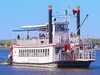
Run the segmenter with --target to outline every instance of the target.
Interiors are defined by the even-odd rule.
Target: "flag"
[[[67,12],[66,8],[64,14],[67,15],[68,14],[68,10]]]
[[[74,15],[80,11],[78,10],[73,10],[73,15]]]

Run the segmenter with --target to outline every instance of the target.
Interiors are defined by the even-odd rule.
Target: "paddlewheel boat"
[[[43,25],[24,26],[21,27],[21,29],[15,30],[11,30],[14,32],[18,32],[16,40],[16,44],[11,46],[10,50],[10,54],[8,56],[8,64],[15,65],[32,66],[49,67],[83,67],[89,67],[90,63],[95,61],[95,51],[91,49],[90,49],[87,47],[91,44],[85,42],[83,37],[82,37],[79,35],[74,34],[76,35],[69,34],[70,29],[69,28],[69,23],[68,21],[62,22],[58,22],[56,21],[52,22],[52,9],[50,5],[49,7],[49,23],[47,23]],[[22,35],[25,31],[25,34],[23,34],[27,37],[22,37]],[[22,33],[19,33],[20,32]]]

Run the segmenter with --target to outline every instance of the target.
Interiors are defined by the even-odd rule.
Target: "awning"
[[[37,31],[39,29],[35,28],[25,28],[27,29],[22,29],[12,30],[12,32],[18,32],[29,31]]]

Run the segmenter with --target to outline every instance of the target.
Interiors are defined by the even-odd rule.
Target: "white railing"
[[[16,41],[18,45],[27,46],[42,45],[46,45],[50,42],[49,41],[48,39],[20,39]]]
[[[49,39],[41,39],[37,38],[34,38],[30,39],[17,39],[16,43],[17,41],[17,44],[21,45],[25,45],[27,46],[30,45],[28,46],[32,45],[30,46],[37,45],[45,45],[49,44]],[[83,40],[83,37],[75,36],[77,37],[73,37],[68,40],[68,38],[64,38],[58,37],[53,38],[53,44],[64,44],[69,42],[69,40],[77,44],[78,42],[79,44],[79,39]]]
[[[81,53],[79,53],[75,55],[76,57],[74,58],[79,59],[93,59],[94,60],[96,56],[96,51],[90,50],[85,50]]]
[[[68,42],[67,38],[61,38],[63,39],[59,38],[55,38],[54,40],[53,38],[53,43],[58,44],[63,43],[67,43]]]
[[[16,40],[17,44],[20,45],[24,46],[28,46],[41,45],[45,45],[49,44],[49,39],[37,39],[39,38],[35,39],[34,38],[32,39],[20,39]],[[53,40],[53,44],[62,44],[67,43],[66,40],[67,39],[60,39],[54,38]]]
[[[91,51],[87,50],[84,50],[83,53],[78,53],[70,54],[72,53],[68,54],[66,52],[62,53],[59,53],[55,54],[55,61],[74,61],[81,60],[82,61],[95,60],[96,55],[96,51],[92,51],[91,49]]]
[[[60,59],[60,54],[58,53],[56,54],[55,55],[55,61],[59,61]]]
[[[69,40],[74,43],[79,43],[81,38],[82,42],[84,38],[81,36],[72,36],[72,38],[71,36]]]

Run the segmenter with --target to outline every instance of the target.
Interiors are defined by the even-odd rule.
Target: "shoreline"
[[[0,47],[0,50],[10,50],[10,48],[8,47]]]

